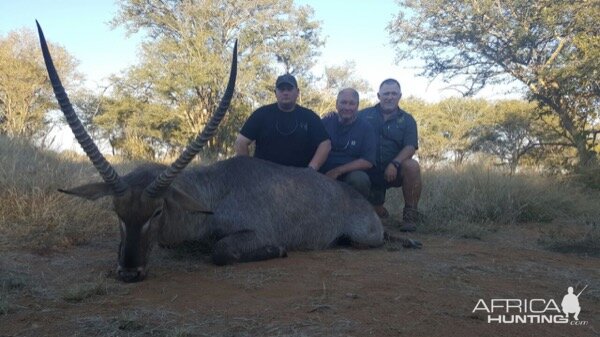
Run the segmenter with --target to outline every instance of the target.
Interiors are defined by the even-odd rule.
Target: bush
[[[596,165],[597,166],[591,166],[582,168],[577,171],[573,176],[573,180],[587,188],[598,191],[600,191],[600,166]]]

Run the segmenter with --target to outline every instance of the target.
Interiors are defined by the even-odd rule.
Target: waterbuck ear
[[[183,191],[175,187],[171,187],[165,200],[166,200],[167,204],[171,203],[175,204],[184,209],[190,212],[193,212],[209,214],[213,214],[213,212],[209,210],[207,206],[198,201]]]
[[[114,194],[113,190],[110,185],[103,182],[94,183],[82,185],[69,190],[59,189],[57,190],[61,192],[90,200],[95,200],[99,198],[107,196],[111,196]]]

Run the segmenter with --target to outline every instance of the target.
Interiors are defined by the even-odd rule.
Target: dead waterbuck
[[[368,202],[352,189],[310,169],[286,167],[250,157],[237,157],[207,166],[183,170],[215,132],[228,107],[233,94],[237,69],[237,41],[234,47],[229,82],[219,105],[205,128],[172,165],[146,164],[121,177],[102,155],[83,127],[67,97],[54,66],[39,23],[38,28],[44,59],[56,97],[73,133],[104,181],[80,186],[62,192],[92,200],[107,196],[112,197],[115,210],[119,218],[121,239],[118,257],[118,275],[124,282],[136,282],[145,279],[150,251],[155,244],[171,245],[188,241],[198,241],[211,247],[213,263],[221,265],[237,262],[254,261],[286,256],[288,250],[322,249],[332,246],[342,239],[363,247],[374,247],[382,245],[384,236],[382,224]]]

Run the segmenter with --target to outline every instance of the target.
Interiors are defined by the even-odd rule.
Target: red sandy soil
[[[409,250],[390,243],[379,249],[359,250],[344,248],[315,252],[290,252],[288,258],[217,268],[197,253],[158,249],[153,252],[148,279],[141,283],[125,284],[115,280],[117,239],[97,242],[60,252],[3,252],[0,258],[0,271],[5,284],[3,292],[4,313],[0,313],[0,336],[382,336],[600,336],[600,258],[546,251],[537,245],[538,227],[505,227],[481,240],[455,238],[449,235],[411,234],[425,244],[422,250]],[[589,285],[579,298],[581,308],[579,326],[568,324],[500,324],[487,322],[488,313],[472,311],[480,298],[489,305],[491,299],[554,299],[559,306],[569,286],[581,289]]]

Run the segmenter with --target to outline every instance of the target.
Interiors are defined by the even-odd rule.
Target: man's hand
[[[388,164],[384,172],[384,177],[387,182],[391,183],[397,178],[397,174],[398,172],[396,168],[392,163]]]
[[[326,176],[335,180],[341,175],[341,173],[340,171],[336,169],[333,169],[326,172]]]

